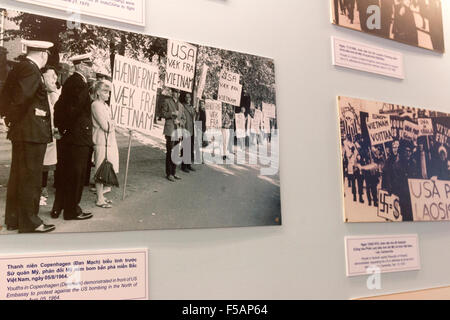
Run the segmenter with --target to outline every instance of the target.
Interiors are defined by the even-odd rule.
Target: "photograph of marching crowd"
[[[344,27],[404,43],[410,45],[427,49],[442,53],[445,51],[441,0],[331,0],[332,6],[332,19],[334,24]]]
[[[340,120],[342,160],[343,170],[344,216],[346,222],[427,221],[437,221],[450,220],[450,178],[449,174],[450,128],[450,115],[445,113],[380,102],[368,101],[354,98],[338,97]]]
[[[147,35],[5,9],[0,9],[0,234],[30,233],[122,231],[160,229],[234,227],[281,225],[280,186],[278,160],[278,130],[275,88],[275,67],[272,59]]]

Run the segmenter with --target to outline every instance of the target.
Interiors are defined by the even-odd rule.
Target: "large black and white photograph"
[[[442,13],[442,5],[441,0],[331,0],[332,14],[332,22],[336,25],[370,34],[414,46],[423,48],[441,53],[445,52],[443,20]]]
[[[5,9],[0,9],[0,234],[123,231],[162,229],[273,226],[281,225],[278,130],[274,60],[268,58],[181,41]]]
[[[450,115],[446,113],[389,103],[342,97],[338,97],[340,121],[344,203],[344,218],[346,222],[400,222],[423,221],[450,221],[450,177],[449,173],[450,163]]]

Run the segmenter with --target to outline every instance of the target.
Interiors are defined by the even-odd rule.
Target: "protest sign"
[[[202,99],[202,98],[206,83],[207,72],[208,72],[209,67],[203,64],[197,91],[197,97],[198,99]]]
[[[250,118],[250,132],[253,133],[260,133],[260,129],[262,120],[262,112],[256,108],[253,118]]]
[[[245,129],[246,131],[245,125],[246,119],[244,114],[243,113],[239,113],[235,115],[236,129],[236,134],[237,138],[244,138],[246,135]]]
[[[414,221],[445,221],[450,220],[450,181],[440,180],[432,180],[408,179],[409,188]]]
[[[240,75],[235,73],[230,72],[222,69],[219,80],[218,100],[235,106],[240,106],[240,102],[242,91],[242,85],[239,84],[240,79]]]
[[[110,107],[111,114],[117,126],[127,128],[127,129],[140,131],[144,133],[149,133],[152,129],[155,113],[157,86],[159,78],[159,72],[158,67],[118,55],[116,55],[114,61],[113,80],[113,84]]]
[[[187,92],[192,93],[195,73],[195,67],[197,55],[197,47],[184,42],[172,40],[168,39],[167,56],[166,72],[165,81],[165,86]]]
[[[399,202],[399,198],[395,195],[390,195],[387,191],[383,190],[379,190],[378,193],[379,204],[378,207],[378,213],[377,213],[379,217],[387,219],[387,220],[397,222],[402,221],[401,211]]]
[[[423,118],[418,120],[419,136],[432,136],[434,133],[432,119],[427,119]]]
[[[263,101],[262,106],[263,112],[266,117],[274,119],[275,117],[276,119],[276,106],[272,104],[264,103]]]
[[[205,102],[206,124],[206,128],[209,129],[221,129],[222,127],[222,102],[214,100],[206,100]]]
[[[450,123],[449,118],[446,118],[442,117],[440,118],[434,118],[433,120],[435,132],[435,142],[444,145],[448,148],[450,148],[450,129],[449,131]]]
[[[373,145],[383,144],[387,142],[393,141],[391,126],[390,120],[386,117],[380,115],[372,114],[372,117],[368,119],[366,123],[371,142],[372,146]]]
[[[404,139],[412,141],[417,141],[418,136],[419,134],[419,130],[418,125],[414,123],[407,120],[406,119],[403,123],[403,129],[401,137]]]

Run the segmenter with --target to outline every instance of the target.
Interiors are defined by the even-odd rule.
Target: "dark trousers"
[[[359,173],[355,173],[354,176],[357,182],[358,189],[358,193],[360,197],[363,195],[363,187],[364,179],[363,175]]]
[[[55,187],[56,189],[55,194],[55,198],[53,206],[52,211],[62,211],[64,204],[64,189],[65,181],[64,177],[65,169],[65,165],[67,157],[67,147],[65,143],[58,139],[57,144],[57,162],[55,174],[54,178],[55,180]]]
[[[379,176],[375,175],[368,173],[369,174],[365,174],[366,188],[367,200],[368,198],[369,205],[371,205],[373,199],[374,204],[378,206],[378,192],[377,188],[379,181]]]
[[[8,183],[5,218],[6,225],[12,227],[17,227],[20,232],[31,232],[44,222],[38,216],[42,181],[43,163],[47,145],[43,144],[23,142],[12,142],[12,160],[9,180]]]
[[[187,140],[187,143],[190,143],[191,150],[190,151],[191,156],[190,160],[191,160],[190,162],[186,163],[183,161],[181,165],[181,168],[184,169],[190,168],[192,163],[194,162],[194,135],[191,136],[182,138]],[[181,154],[182,159],[184,154],[184,149],[182,149]]]
[[[166,176],[175,175],[176,173],[176,164],[173,162],[172,157],[172,151],[175,146],[180,143],[179,139],[175,140],[171,140],[173,139],[169,136],[166,136]]]
[[[67,158],[65,158],[63,178],[64,202],[63,208],[64,210],[64,218],[67,219],[74,218],[80,214],[79,206],[82,196],[86,176],[88,159],[90,152],[90,147],[88,146],[67,145],[66,150]]]
[[[352,193],[354,197],[354,201],[356,201],[356,187],[355,176],[352,174],[349,174],[347,175],[348,179],[348,183],[350,188],[351,186]]]

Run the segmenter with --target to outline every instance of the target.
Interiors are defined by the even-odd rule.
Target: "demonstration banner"
[[[424,118],[418,120],[419,136],[433,136],[434,134],[432,119]]]
[[[366,124],[372,145],[384,144],[384,143],[393,141],[391,126],[390,120],[386,117],[381,115],[372,114],[370,118],[367,120]]]
[[[264,103],[263,101],[262,106],[263,112],[266,117],[274,119],[276,118],[276,106],[272,104]]]
[[[222,102],[214,100],[209,100],[209,99],[205,101],[206,124],[206,129],[221,129],[222,127]]]
[[[406,140],[415,141],[417,141],[417,139],[419,135],[419,129],[418,125],[414,123],[407,120],[406,119],[403,123],[403,129],[401,137],[402,138]]]
[[[435,142],[444,145],[448,148],[450,148],[450,118],[448,117],[441,117],[437,118],[434,118],[433,120],[435,131]]]
[[[262,113],[260,110],[256,109],[255,110],[254,116],[252,119],[250,116],[249,120],[250,124],[249,123],[250,128],[250,132],[253,133],[259,134],[260,132],[261,125],[262,119]]]
[[[235,106],[240,106],[240,102],[242,90],[242,85],[239,84],[240,80],[240,74],[230,72],[226,70],[222,70],[220,74],[219,81],[218,100]]]
[[[121,56],[115,55],[113,75],[113,84],[110,107],[111,114],[117,126],[146,133],[149,133],[152,129],[155,113],[156,100],[159,75],[159,71],[158,67]]]
[[[184,42],[172,40],[168,40],[165,86],[187,92],[192,93],[194,81],[197,52],[197,47]]]
[[[246,130],[245,125],[246,121],[245,114],[241,113],[237,113],[239,114],[235,114],[236,130],[236,137],[239,138],[245,138],[246,134]]]
[[[203,65],[202,68],[201,75],[200,75],[198,87],[197,92],[197,97],[198,99],[202,99],[204,90],[205,89],[207,74],[209,68],[207,65]]]
[[[408,179],[409,188],[413,213],[414,221],[437,221],[450,220],[450,202],[449,198],[450,194],[450,181],[440,180],[430,180]]]
[[[401,211],[400,206],[399,199],[395,194],[390,194],[384,190],[378,190],[378,196],[379,202],[377,215],[380,217],[385,219],[389,221],[398,222],[402,221]]]

